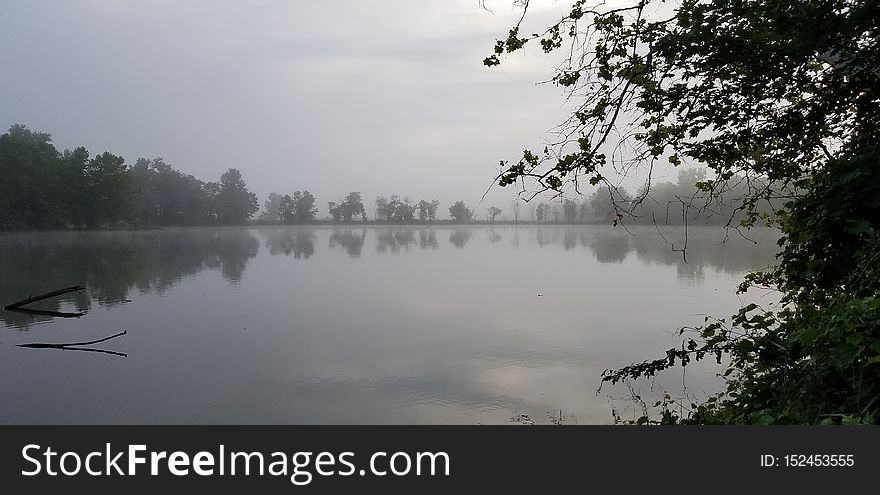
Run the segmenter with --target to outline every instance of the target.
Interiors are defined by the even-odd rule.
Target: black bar
[[[805,488],[810,493],[822,488],[872,487],[877,475],[880,430],[876,427],[646,427],[605,426],[135,426],[1,426],[0,435],[0,486],[5,493],[62,493],[145,493],[160,490],[200,490],[278,492],[338,493],[347,489],[370,493],[520,493],[544,493],[548,490],[567,489],[590,492],[613,490],[616,494],[658,489],[658,493],[703,493],[745,490],[756,494],[783,487],[788,493]],[[46,476],[43,452],[47,446],[55,452],[75,452],[83,459],[90,451],[103,453],[93,459],[93,470],[104,469],[108,442],[114,455],[127,450],[129,445],[145,444],[147,464],[137,465],[137,476],[90,476],[82,469],[77,476]],[[445,452],[449,458],[449,476],[435,475],[377,476],[370,473],[369,458],[378,452],[406,452],[413,459],[418,452]],[[213,476],[197,475],[191,467],[187,476],[174,476],[160,463],[159,476],[150,475],[150,452],[185,452],[191,459],[201,450],[216,455]],[[246,476],[229,474],[228,459],[223,477],[216,472],[221,444],[226,455],[234,451],[263,453],[266,474]],[[268,475],[272,452],[283,452],[288,458],[297,452],[312,452],[304,470],[313,474],[308,484],[296,485],[289,480],[293,465],[287,459],[288,475]],[[319,476],[314,466],[316,453],[328,452],[336,456],[347,451],[354,453],[348,460],[356,467],[352,475]],[[36,445],[27,454],[40,460],[43,471],[34,477],[21,475],[36,468],[21,452],[28,445]],[[377,466],[388,469],[387,456],[378,458]],[[127,471],[127,455],[116,464]],[[344,471],[338,463],[322,470]],[[74,459],[69,455],[66,469],[73,471]],[[831,456],[835,456],[840,466],[831,467]],[[405,465],[402,457],[396,468],[401,472]],[[56,454],[53,469],[59,469]]]

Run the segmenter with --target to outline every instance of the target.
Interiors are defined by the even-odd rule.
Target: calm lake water
[[[705,314],[728,316],[741,306],[735,288],[744,273],[774,262],[776,232],[751,232],[758,245],[733,235],[725,245],[721,228],[689,228],[687,263],[651,226],[624,231],[605,226],[420,228],[416,227],[324,228],[288,227],[167,229],[152,231],[69,233],[21,233],[0,235],[0,306],[25,297],[73,285],[85,285],[88,290],[32,305],[38,310],[87,313],[78,319],[0,311],[0,423],[507,423],[522,414],[541,424],[558,418],[582,424],[611,422],[611,405],[626,408],[625,388],[605,388],[597,395],[601,371],[658,356],[680,341],[673,334],[680,326],[701,323]],[[642,383],[643,393],[682,392],[682,380],[696,397],[718,386],[715,364],[669,373],[654,383]],[[80,342],[103,338],[125,330],[128,334],[83,348],[119,353],[27,348],[18,344]],[[669,228],[665,238],[679,248],[681,228]],[[749,293],[748,298],[761,302],[774,296]]]

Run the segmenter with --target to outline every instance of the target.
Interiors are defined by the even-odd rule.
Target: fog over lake
[[[581,424],[611,422],[611,406],[627,393],[624,387],[598,389],[602,370],[660,356],[681,342],[675,333],[681,326],[702,323],[704,314],[729,317],[745,300],[734,292],[744,273],[774,262],[776,231],[749,232],[756,244],[733,233],[725,244],[721,228],[689,227],[686,261],[669,243],[681,247],[681,228],[668,228],[662,238],[654,227],[567,226],[287,227],[174,228],[142,231],[28,233],[0,234],[0,305],[67,286],[84,285],[87,290],[31,305],[43,311],[85,312],[75,319],[0,310],[0,423],[507,423],[522,414],[541,424],[554,417]],[[668,373],[643,392],[681,391],[684,377],[688,392],[701,397],[717,388],[719,367],[709,364]],[[18,344],[80,342],[104,338],[125,330],[125,335],[88,347],[120,354],[22,347]],[[774,295],[749,292],[748,299],[769,304]]]

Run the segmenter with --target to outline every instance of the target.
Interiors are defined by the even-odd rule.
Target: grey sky
[[[19,123],[51,134],[60,149],[84,145],[94,154],[107,150],[124,156],[131,164],[137,157],[162,157],[179,169],[210,181],[230,166],[239,168],[262,202],[268,193],[308,188],[317,196],[323,216],[327,202],[359,189],[372,210],[374,196],[397,193],[419,199],[439,198],[443,216],[450,202],[464,198],[482,216],[489,204],[499,204],[508,214],[513,190],[494,191],[483,205],[477,204],[502,158],[516,158],[524,145],[540,145],[544,134],[563,114],[559,88],[536,84],[549,76],[552,63],[535,47],[492,70],[481,65],[496,37],[503,36],[520,13],[509,0],[488,1],[493,14],[479,8],[478,0],[440,0],[238,1],[224,0],[80,1],[4,0],[0,20],[0,125]],[[549,0],[535,4],[530,21],[535,28],[559,15],[568,3]]]

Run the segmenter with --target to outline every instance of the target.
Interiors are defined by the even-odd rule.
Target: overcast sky
[[[541,146],[547,130],[564,115],[560,89],[551,85],[535,85],[550,76],[552,64],[536,45],[491,70],[481,65],[497,37],[502,37],[521,14],[510,0],[486,1],[491,13],[480,8],[478,0],[369,0],[305,1],[159,0],[141,1],[85,0],[0,0],[0,125],[19,123],[51,134],[58,149],[85,146],[93,155],[108,150],[132,163],[139,157],[162,157],[177,168],[205,180],[216,180],[222,171],[236,166],[263,202],[268,193],[309,189],[316,195],[323,217],[327,202],[361,190],[371,211],[375,195],[401,194],[417,200],[439,198],[443,217],[450,202],[463,198],[483,216],[487,207],[497,203],[508,215],[514,190],[495,190],[482,205],[478,201],[497,171],[498,159],[515,159],[525,145]],[[526,33],[558,17],[570,2],[547,0],[534,3]]]

